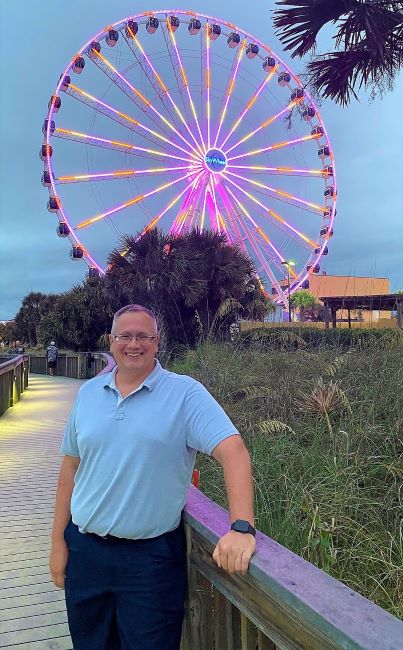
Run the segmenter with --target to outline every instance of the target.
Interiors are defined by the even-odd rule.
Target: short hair
[[[155,321],[156,331],[158,331],[157,321],[154,312],[147,308],[142,305],[136,304],[129,304],[119,309],[114,315],[111,330],[112,335],[115,331],[117,321],[120,316],[125,313],[130,312],[144,313],[151,317]]]

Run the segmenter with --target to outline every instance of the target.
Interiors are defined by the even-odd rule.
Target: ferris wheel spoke
[[[218,227],[219,231],[223,230],[225,233],[230,244],[232,243],[232,237],[228,228],[228,225],[224,216],[223,211],[219,211],[218,203],[215,191],[214,182],[214,176],[210,184],[211,189],[211,193],[214,205],[215,210],[216,220]]]
[[[325,169],[315,169],[284,167],[275,167],[244,165],[232,165],[228,164],[226,169],[235,170],[233,169],[261,172],[277,175],[282,175],[287,176],[289,175],[318,177],[327,178],[332,175]]]
[[[283,109],[276,114],[272,116],[266,120],[255,129],[247,134],[238,141],[232,146],[226,150],[226,155],[234,149],[245,142],[264,129],[271,125],[279,118],[289,111],[296,102],[292,102]]]
[[[171,146],[172,146],[195,159],[200,158],[194,153],[190,153],[185,149],[168,138],[144,125],[137,120],[109,105],[71,83],[70,84],[67,91],[70,96],[79,99],[105,116],[113,119],[132,131],[135,129],[140,129]],[[145,137],[140,131],[136,130],[139,135]]]
[[[317,139],[321,136],[316,134],[312,134],[310,135],[304,136],[292,140],[279,142],[269,146],[244,153],[231,157],[227,157],[228,162],[242,158],[242,159],[249,156],[256,155],[283,148],[299,143],[303,143]]]
[[[224,206],[224,209],[230,221],[231,227],[234,234],[233,241],[248,257],[249,255],[249,251],[244,240],[248,240],[252,248],[253,248],[249,235],[245,228],[245,224],[241,223],[242,220],[237,217],[237,211],[234,207],[228,195],[222,185],[214,179],[218,193]],[[257,280],[262,293],[267,297],[269,295],[259,275],[255,271],[254,275]],[[243,229],[244,234],[241,233],[240,227]],[[280,289],[281,294],[281,286]]]
[[[254,105],[260,94],[273,77],[277,70],[278,64],[272,69],[272,71],[266,75],[266,77],[259,87],[249,100],[245,107],[241,112],[238,118],[234,123],[227,135],[220,145],[219,149],[222,149],[230,137],[238,127],[241,123],[244,117]]]
[[[211,107],[210,96],[211,80],[210,49],[211,43],[209,33],[209,23],[207,20],[206,25],[205,35],[206,53],[206,61],[205,82],[207,98],[206,99],[206,108],[207,130],[207,148],[210,149],[211,145]]]
[[[246,44],[246,38],[240,43],[237,57],[234,58],[227,84],[225,92],[225,97],[224,102],[219,121],[219,124],[215,138],[214,147],[216,147],[219,136],[222,126],[227,110],[230,98],[233,92],[235,86],[235,82],[243,54],[245,50]]]
[[[260,201],[250,193],[245,190],[232,180],[225,174],[225,180],[235,187],[243,194],[259,206],[276,221],[292,232],[308,246],[314,249],[318,248],[318,243],[311,240],[308,236],[301,232],[289,223],[284,219],[277,213],[269,208]]]
[[[201,230],[205,229],[204,228],[206,212],[207,193],[208,189],[207,185],[205,186],[204,195],[203,204],[202,208],[200,226]]]
[[[161,212],[148,223],[143,230],[139,236],[136,240],[137,241],[146,233],[150,230],[155,227],[160,220],[169,210],[173,208],[175,204],[179,201],[182,196],[188,192],[191,191],[192,187],[197,179],[195,179],[188,184],[180,193],[176,195],[172,201],[166,206],[162,212]],[[203,173],[201,171],[197,178]]]
[[[203,138],[198,119],[196,110],[190,90],[189,84],[176,41],[175,35],[173,30],[168,21],[167,23],[167,30],[170,35],[178,63],[180,71],[180,75],[187,94],[191,109],[192,114],[196,124],[197,129],[199,134],[202,150],[205,150],[206,146]]]
[[[182,135],[167,118],[162,115],[146,97],[121,74],[105,56],[93,49],[92,51],[96,57],[94,61],[103,72],[133,101],[133,95],[140,101],[135,101],[136,105],[149,117],[147,110],[148,109],[154,113],[163,123],[167,127],[172,131],[192,150],[192,145]],[[131,92],[126,91],[128,87]],[[191,150],[187,152],[191,155]]]
[[[149,58],[142,47],[137,37],[133,32],[129,25],[127,25],[127,30],[130,35],[130,39],[123,31],[123,36],[126,43],[136,61],[138,67],[140,68],[158,97],[163,107],[169,116],[175,121],[178,117],[177,112],[173,110],[172,100],[167,101],[168,95],[168,90],[161,78],[158,74]]]
[[[165,167],[145,169],[135,170],[130,169],[126,170],[85,174],[63,176],[55,177],[56,184],[65,184],[90,181],[97,181],[117,179],[121,178],[126,179],[135,176],[139,176],[149,174],[163,173],[195,169],[193,165],[184,165],[186,166],[172,167]]]
[[[260,238],[269,246],[272,251],[281,263],[285,261],[284,258],[280,252],[274,245],[270,239],[267,235],[259,226],[253,218],[240,200],[232,192],[229,187],[227,190],[235,201],[244,214],[247,218],[253,225]],[[293,269],[289,268],[294,277],[297,277]]]
[[[262,230],[257,225],[246,209],[229,188],[226,188],[226,190],[241,209],[243,214],[252,224],[255,230],[253,231],[249,228],[247,222],[236,212],[237,218],[240,225],[244,231],[247,239],[261,265],[272,283],[272,285],[276,287],[278,293],[286,304],[288,304],[287,297],[286,297],[280,284],[270,266],[254,234],[255,231],[265,242],[270,244],[270,247],[281,262],[283,258]],[[261,236],[265,235],[265,238]]]
[[[202,206],[203,202],[204,191],[207,184],[207,176],[204,171],[200,178],[195,180],[195,182],[191,192],[178,216],[178,224],[174,234],[180,235],[183,229],[188,231],[191,229],[192,225],[197,218],[197,214],[200,210],[199,205]]]
[[[226,170],[226,174],[237,178],[243,181],[268,191],[276,196],[272,197],[284,202],[290,202],[296,203],[298,207],[305,210],[318,212],[322,214],[322,215],[327,206],[306,201],[289,193],[271,187],[263,183],[230,171]]]
[[[230,221],[233,230],[235,234],[234,241],[246,250],[242,235],[240,231],[235,217],[236,213],[228,197],[225,193],[222,183],[215,179],[214,180],[216,187],[217,191],[220,196],[222,202],[224,206],[224,209]]]
[[[170,92],[145,51],[138,38],[128,26],[128,30],[132,39],[140,51],[146,61],[163,93],[169,100],[174,109],[175,112],[193,140],[198,151],[203,157],[203,150],[197,141],[181,111],[180,110],[172,97]],[[129,47],[133,51],[130,43],[128,43]]]
[[[170,228],[169,233],[172,234],[177,235],[183,223],[187,217],[187,209],[197,185],[200,180],[200,176],[205,173],[202,170],[198,175],[193,181],[191,181],[187,188],[187,192],[179,208],[176,216]]]
[[[95,216],[80,223],[75,228],[75,230],[80,230],[92,225],[95,223],[121,211],[130,206],[142,201],[147,198],[168,188],[194,175],[194,170],[176,180],[166,183],[144,194],[139,195],[130,200],[119,205],[112,209]]]
[[[136,155],[148,154],[148,157],[158,156],[165,158],[171,158],[177,161],[179,160],[187,162],[196,166],[201,163],[189,158],[185,158],[178,155],[169,154],[164,151],[155,150],[141,147],[120,141],[111,140],[84,133],[58,127],[55,129],[54,136],[60,138],[70,140],[88,145],[102,147],[118,151],[124,151],[129,154]]]

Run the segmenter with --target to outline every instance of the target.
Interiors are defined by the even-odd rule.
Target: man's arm
[[[240,519],[248,521],[254,527],[253,490],[253,483],[250,458],[249,454],[240,436],[235,435],[227,438],[216,446],[212,453],[213,457],[218,461],[223,468],[231,522]],[[212,555],[218,566],[232,573],[236,571],[246,574],[251,556],[255,553],[256,544],[254,536],[248,533],[244,534],[234,531],[230,531],[220,539]]]
[[[253,527],[254,523],[253,492],[253,486],[250,456],[240,435],[235,435],[227,438],[217,445],[211,454],[219,463],[223,467],[231,523],[237,519],[247,520]]]
[[[80,457],[64,456],[61,466],[57,488],[52,536],[52,543],[49,564],[52,580],[57,587],[64,588],[65,573],[68,557],[68,553],[67,546],[64,539],[64,531],[71,517],[71,500],[74,484],[74,477],[80,462]]]

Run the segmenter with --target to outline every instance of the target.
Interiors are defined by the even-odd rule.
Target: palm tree
[[[214,232],[194,230],[183,236],[175,237],[155,229],[142,236],[125,236],[122,241],[122,248],[114,250],[108,258],[109,268],[106,278],[108,290],[121,305],[133,302],[141,303],[152,309],[163,326],[171,345],[175,343],[192,346],[196,343],[200,329],[206,335],[214,320],[216,331],[224,321],[228,326],[235,318],[240,309],[234,306],[239,303],[246,312],[265,314],[266,303],[257,287],[256,295],[252,296],[249,290],[255,281],[252,262],[236,247],[228,245],[224,234]],[[214,319],[220,307],[227,299],[233,299],[233,309],[225,311],[223,317]],[[125,254],[120,254],[123,247]]]
[[[113,302],[107,292],[103,278],[94,278],[86,281],[59,295],[53,307],[42,320],[38,328],[38,337],[42,345],[47,345],[51,339],[55,339],[59,347],[63,347],[71,350],[82,351],[95,350],[99,348],[99,340],[104,333],[109,332],[113,314],[118,307]]]
[[[15,325],[16,335],[23,341],[27,342],[31,348],[37,344],[37,329],[42,319],[50,310],[57,300],[57,296],[52,294],[45,294],[38,292],[31,292],[24,297],[20,308],[15,318]]]
[[[292,50],[291,57],[301,57],[311,51],[313,59],[307,66],[308,83],[324,98],[331,98],[341,105],[347,105],[361,88],[371,88],[374,96],[391,89],[403,63],[403,2],[394,0],[281,0],[277,4],[283,8],[274,11],[274,22],[276,33],[287,50]],[[316,53],[317,36],[322,28],[329,23],[336,25],[335,43],[336,47],[334,51],[321,54]]]

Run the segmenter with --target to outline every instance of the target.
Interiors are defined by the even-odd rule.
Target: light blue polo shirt
[[[209,454],[224,439],[238,432],[222,408],[202,385],[191,377],[166,371],[157,361],[154,369],[141,386],[123,399],[115,383],[116,368],[111,372],[88,381],[80,388],[67,424],[61,448],[61,454],[80,457],[80,463],[75,476],[71,505],[72,519],[81,531],[133,539],[154,537],[178,527],[195,463],[196,450]]]

